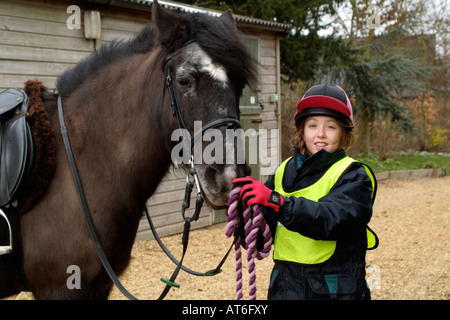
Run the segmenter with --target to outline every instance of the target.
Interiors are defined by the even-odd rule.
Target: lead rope
[[[256,281],[255,258],[260,260],[268,256],[270,252],[272,242],[272,238],[269,226],[267,225],[259,205],[254,205],[249,207],[244,204],[242,213],[245,236],[247,255],[249,278],[249,300],[256,300]],[[235,236],[236,277],[236,294],[237,300],[243,300],[242,285],[242,260],[240,235],[236,232],[240,222],[238,203],[239,194],[241,187],[236,185],[231,192],[228,202],[226,233],[227,237]],[[257,240],[259,230],[263,230],[264,244],[262,251],[257,251]]]

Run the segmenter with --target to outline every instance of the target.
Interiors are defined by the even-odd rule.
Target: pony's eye
[[[187,79],[182,79],[178,80],[178,83],[180,87],[185,88],[190,87],[190,81]]]

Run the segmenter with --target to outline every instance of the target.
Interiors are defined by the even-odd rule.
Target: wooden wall
[[[72,67],[79,61],[96,50],[98,46],[113,39],[128,39],[141,29],[152,18],[149,12],[109,7],[102,7],[77,1],[35,0],[0,0],[0,91],[12,87],[22,88],[25,81],[31,79],[41,79],[49,89],[54,89],[57,76],[65,70]],[[278,36],[271,32],[244,29],[244,33],[260,37],[260,54],[261,98],[265,107],[261,114],[261,129],[279,129],[279,103],[270,103],[270,94],[277,93],[280,97],[279,80],[279,65]],[[171,171],[163,181],[152,198],[148,202],[149,210],[160,235],[167,235],[181,232],[183,223],[180,215],[181,203],[184,197],[185,175],[180,172]],[[97,10],[101,12],[102,33],[100,41],[84,39],[83,14],[85,10]],[[78,5],[81,10],[81,29],[70,30],[66,23],[71,14],[66,12],[68,5]],[[280,160],[278,155],[279,141],[274,138],[263,152],[274,157],[272,163],[278,164]],[[211,213],[205,205],[199,220],[193,224],[193,228],[203,227],[211,224]],[[138,233],[138,239],[152,238],[146,221],[142,221]],[[263,167],[261,171],[263,181],[276,168],[272,165]],[[195,204],[194,196],[190,203]],[[187,214],[193,214],[191,209]]]

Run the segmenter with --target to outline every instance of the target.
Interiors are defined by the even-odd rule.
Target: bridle
[[[146,207],[145,212],[153,234],[159,245],[166,254],[177,266],[170,279],[160,278],[166,285],[158,300],[163,299],[169,291],[171,287],[179,287],[179,284],[174,282],[178,274],[180,269],[197,276],[212,276],[221,272],[221,268],[232,248],[234,244],[234,241],[216,268],[206,272],[199,272],[191,270],[182,264],[187,248],[191,222],[198,220],[204,200],[201,186],[195,166],[194,156],[192,152],[192,148],[196,140],[202,137],[207,130],[220,127],[226,125],[228,129],[240,128],[240,122],[234,118],[227,117],[211,121],[191,135],[191,154],[189,162],[189,170],[186,177],[185,195],[183,200],[181,212],[184,223],[182,241],[183,247],[182,256],[179,261],[174,257],[163,243],[157,233]],[[182,115],[179,101],[173,85],[173,82],[168,63],[175,54],[171,54],[166,57],[165,74],[165,83],[168,90],[172,109],[172,115],[177,118],[178,128],[188,130]],[[194,182],[197,190],[197,197],[194,212],[190,218],[185,215],[186,209],[190,207],[190,202],[191,194],[194,186]],[[178,48],[175,52],[185,46],[196,40],[190,40]],[[194,181],[189,180],[191,175]]]
[[[197,276],[211,276],[221,272],[221,268],[233,246],[234,246],[234,241],[218,266],[214,269],[203,273],[190,270],[184,266],[182,264],[187,248],[191,222],[198,220],[204,200],[200,182],[195,167],[194,157],[192,153],[189,163],[189,170],[187,174],[186,181],[185,195],[181,211],[184,222],[182,241],[183,245],[183,251],[181,259],[178,261],[165,246],[158,235],[149,215],[147,207],[144,205],[144,210],[155,238],[160,246],[169,257],[177,266],[170,279],[160,278],[166,285],[158,300],[164,299],[171,287],[180,287],[175,281],[180,269]],[[71,146],[64,118],[62,99],[59,94],[57,99],[60,127],[61,133],[72,174],[84,217],[94,246],[99,257],[106,271],[110,278],[119,290],[130,300],[138,300],[134,296],[125,289],[119,280],[111,266],[102,248],[91,217]],[[172,77],[168,67],[168,63],[173,56],[175,52],[195,40],[191,40],[182,45],[166,58],[165,75],[165,84],[169,93],[173,116],[176,117],[179,128],[188,130],[182,115],[179,101],[173,85]],[[240,128],[240,121],[235,118],[227,117],[214,120],[210,122],[197,131],[191,134],[191,151],[195,141],[202,136],[207,130],[220,127],[225,125],[229,128]],[[197,190],[197,196],[195,209],[192,217],[187,217],[185,214],[186,209],[190,207],[190,199],[194,184]],[[189,180],[191,175],[194,181]]]
[[[201,138],[206,131],[213,128],[217,128],[226,125],[228,129],[241,128],[239,120],[235,118],[227,117],[214,120],[208,123],[198,130],[189,135],[191,143],[190,147],[191,155],[189,161],[189,165],[190,167],[186,178],[187,182],[185,196],[183,203],[182,210],[183,219],[185,220],[185,211],[189,206],[189,201],[192,190],[193,184],[190,180],[191,175],[194,179],[195,185],[197,189],[197,195],[196,208],[192,218],[196,221],[200,212],[201,207],[203,203],[203,196],[199,179],[195,167],[194,155],[192,149],[197,139]],[[187,45],[196,41],[197,40],[189,40],[174,51],[174,53],[167,55],[165,63],[165,84],[169,93],[170,100],[172,111],[172,115],[176,118],[179,128],[185,132],[188,130],[181,112],[180,104],[174,87],[172,78],[168,64],[176,52]]]
[[[168,63],[173,57],[176,52],[182,48],[196,41],[197,40],[190,40],[176,49],[174,53],[170,54],[166,57],[165,66],[165,83],[169,93],[171,104],[172,110],[172,114],[177,120],[179,128],[187,130],[187,127],[184,120],[182,115],[179,101],[173,85],[173,81],[168,64]],[[197,139],[203,136],[204,132],[210,129],[220,127],[226,125],[228,129],[238,128],[242,128],[238,119],[229,117],[221,118],[212,121],[201,127],[202,128],[192,134],[191,135],[191,147]]]

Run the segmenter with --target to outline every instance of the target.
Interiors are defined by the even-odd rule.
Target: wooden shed
[[[151,21],[152,0],[102,0],[80,1],[36,0],[1,0],[0,5],[0,91],[12,87],[22,88],[25,81],[31,79],[40,79],[49,89],[54,89],[57,76],[88,55],[94,52],[103,44],[115,39],[128,39],[140,30],[143,26]],[[252,176],[264,180],[276,167],[280,161],[280,95],[280,38],[289,32],[290,25],[235,15],[235,19],[242,36],[259,63],[259,87],[255,90],[245,89],[241,102],[241,122],[244,130],[253,128],[252,136],[263,138],[254,140],[248,139],[247,150],[254,143],[258,144],[256,149],[260,156],[253,157]],[[164,179],[157,191],[148,201],[149,210],[158,231],[161,236],[182,232],[182,220],[180,215],[181,203],[184,196],[185,178],[181,172],[171,171]],[[199,221],[192,224],[193,228],[203,227],[225,220],[224,212],[217,212],[206,207],[202,211]],[[222,13],[207,9],[186,5],[171,1],[159,1],[159,3],[172,10],[183,12],[203,12],[214,16]],[[137,239],[147,239],[152,237],[147,222],[143,220],[139,228]]]

